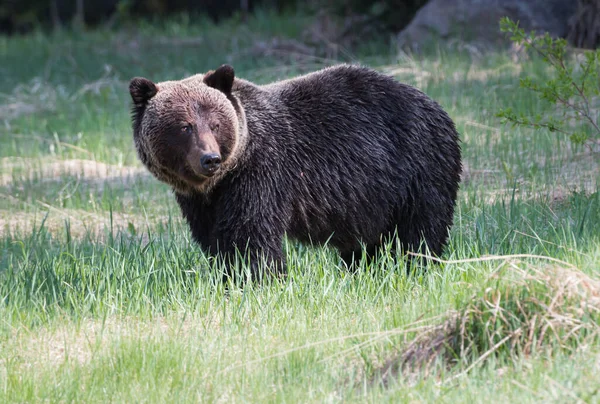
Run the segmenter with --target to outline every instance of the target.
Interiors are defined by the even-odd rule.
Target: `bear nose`
[[[203,169],[210,173],[216,171],[219,167],[221,163],[221,157],[219,154],[215,153],[210,153],[202,156],[200,160],[201,165]]]

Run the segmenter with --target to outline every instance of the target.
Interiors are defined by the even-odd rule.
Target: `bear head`
[[[232,94],[234,71],[231,66],[224,65],[216,70],[203,74],[195,75],[183,80],[154,83],[146,78],[136,77],[130,81],[129,89],[133,103],[132,114],[134,142],[140,160],[157,179],[169,185],[176,191],[183,194],[188,194],[193,191],[208,192],[235,162],[243,147],[245,136],[245,116],[237,100]]]

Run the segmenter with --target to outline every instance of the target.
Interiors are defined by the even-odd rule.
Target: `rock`
[[[566,37],[569,26],[569,18],[574,15],[577,8],[577,2],[573,0],[431,0],[422,8],[418,12],[407,28],[398,35],[399,46],[411,48],[415,50],[424,46],[429,42],[440,38],[447,39],[455,38],[468,41],[475,41],[485,45],[502,45],[508,43],[505,35],[499,30],[499,21],[502,17],[506,16],[519,21],[519,25],[527,31],[546,32],[555,37]]]

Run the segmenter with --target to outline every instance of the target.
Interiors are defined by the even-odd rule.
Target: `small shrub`
[[[538,83],[529,77],[521,78],[520,87],[537,93],[541,99],[553,105],[559,105],[559,117],[544,114],[532,115],[522,111],[517,112],[509,108],[499,111],[497,116],[501,118],[503,123],[509,123],[515,126],[523,126],[532,127],[537,129],[542,128],[568,136],[575,144],[588,144],[600,138],[599,115],[597,105],[600,94],[600,50],[590,51],[585,51],[575,64],[569,60],[570,54],[566,40],[559,38],[553,38],[547,33],[542,36],[536,36],[533,32],[527,33],[514,22],[507,18],[503,18],[500,23],[502,31],[510,34],[510,39],[514,44],[539,55],[551,71],[552,78],[544,83]]]

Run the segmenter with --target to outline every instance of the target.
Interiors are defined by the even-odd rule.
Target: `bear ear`
[[[145,78],[135,77],[130,81],[129,88],[130,93],[133,101],[136,106],[144,106],[158,91],[157,86],[151,81]]]
[[[210,71],[205,75],[203,80],[205,84],[211,87],[221,91],[226,94],[230,94],[232,88],[235,75],[233,67],[226,65],[221,65],[218,69],[214,71]]]

